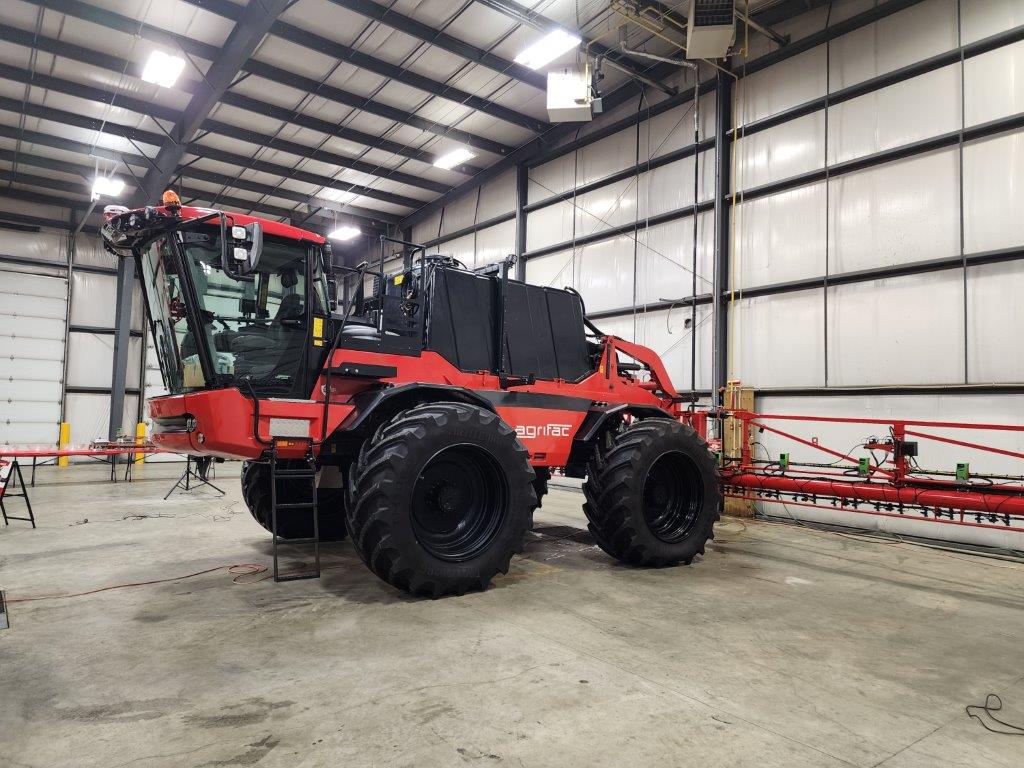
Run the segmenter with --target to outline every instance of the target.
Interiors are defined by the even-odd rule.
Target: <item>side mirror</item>
[[[222,265],[226,273],[234,279],[252,281],[252,273],[256,271],[262,253],[263,243],[263,232],[261,224],[253,222],[245,226],[227,225],[223,216],[221,220]]]

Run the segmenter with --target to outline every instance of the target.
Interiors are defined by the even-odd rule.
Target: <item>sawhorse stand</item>
[[[10,464],[10,469],[4,474],[3,467],[9,464],[0,460],[0,512],[3,518],[5,526],[9,525],[9,520],[25,521],[30,522],[34,530],[36,527],[27,489],[17,460],[13,460]],[[4,500],[12,498],[24,498],[29,517],[20,517],[9,515],[6,510]],[[13,489],[20,487],[20,492],[12,492]]]

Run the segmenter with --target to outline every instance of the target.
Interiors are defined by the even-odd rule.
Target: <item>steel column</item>
[[[112,381],[108,439],[115,440],[122,425],[126,385],[128,354],[129,350],[135,265],[134,258],[120,258],[118,262]]]
[[[728,135],[732,121],[732,103],[733,79],[729,74],[717,73],[715,131],[715,264],[713,280],[712,383],[712,404],[720,404],[720,392],[725,386],[728,375],[728,360],[727,335],[729,306],[723,296],[730,283],[729,269],[730,255],[730,224],[732,213],[729,196],[732,192],[730,183],[731,163],[731,143]]]
[[[244,8],[218,55],[210,66],[197,91],[162,144],[151,169],[143,179],[142,188],[132,198],[132,205],[137,207],[158,202],[162,193],[172,179],[187,149],[187,143],[207,118],[261,42],[279,15],[288,5],[287,0],[262,0]]]
[[[516,198],[515,221],[515,254],[517,259],[516,266],[516,280],[526,281],[526,262],[525,258],[527,237],[527,217],[526,208],[528,200],[528,193],[529,171],[525,163],[519,162],[516,167]]]

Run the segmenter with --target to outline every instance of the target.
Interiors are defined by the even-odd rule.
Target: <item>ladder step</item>
[[[312,449],[313,442],[310,438],[305,466],[278,469],[277,444],[272,447],[270,459],[270,467],[274,492],[272,510],[274,523],[273,528],[273,537],[274,581],[283,582],[319,578],[321,574],[319,540],[316,522],[317,513],[316,474]],[[285,510],[301,510],[313,516],[313,536],[294,539],[281,539],[277,533],[278,512]],[[313,544],[314,562],[311,568],[307,568],[298,573],[282,575],[279,570],[279,545],[308,545]],[[293,479],[304,485],[308,482],[310,490],[308,501],[277,502],[278,480]]]

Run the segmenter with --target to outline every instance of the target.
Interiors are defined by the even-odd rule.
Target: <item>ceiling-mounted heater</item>
[[[687,26],[687,35],[686,58],[691,59],[713,59],[726,57],[735,40],[735,0],[691,0]]]

